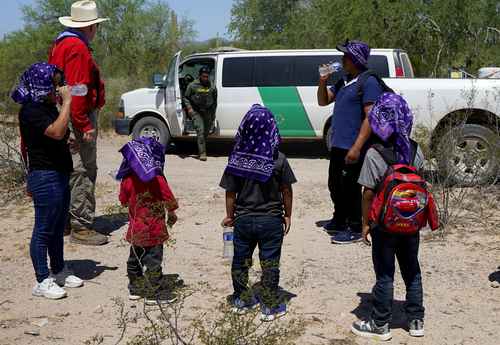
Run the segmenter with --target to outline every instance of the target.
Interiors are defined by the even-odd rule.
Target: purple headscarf
[[[165,160],[165,147],[154,138],[146,137],[140,137],[129,142],[119,150],[123,156],[123,160],[115,178],[118,179],[122,179],[131,173],[135,173],[140,180],[144,182],[149,182],[156,176],[163,175],[163,172]]]
[[[410,142],[410,138],[413,122],[413,115],[407,103],[402,96],[392,93],[384,93],[378,99],[373,106],[368,116],[369,121],[372,131],[381,139],[385,142],[392,138],[395,148],[397,158],[400,163],[406,164],[410,164],[411,155]]]
[[[42,62],[31,65],[25,72],[24,72],[20,79],[19,84],[13,92],[11,96],[16,103],[23,104],[31,102],[40,103],[44,102],[46,96],[55,91],[53,81],[54,72],[61,71],[54,65]]]
[[[265,107],[255,103],[242,120],[235,138],[235,145],[228,161],[226,172],[233,175],[254,180],[261,182],[267,182],[273,174],[274,166],[281,140],[278,127],[271,111]]]
[[[368,61],[370,54],[370,47],[365,43],[361,41],[352,40],[352,41],[347,40],[344,44],[336,46],[338,50],[345,53],[353,62],[358,69],[362,70],[366,70],[368,67]]]

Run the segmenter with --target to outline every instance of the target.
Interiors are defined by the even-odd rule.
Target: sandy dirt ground
[[[31,292],[35,279],[29,255],[29,244],[33,223],[33,207],[28,199],[0,209],[0,345],[15,344],[82,344],[94,335],[102,335],[104,344],[115,344],[119,337],[116,318],[117,310],[113,302],[114,297],[124,298],[126,311],[133,312],[140,310],[136,303],[127,300],[126,260],[129,248],[123,238],[126,224],[121,217],[112,214],[118,211],[118,184],[107,174],[118,167],[122,157],[116,152],[127,138],[113,136],[99,141],[99,172],[97,188],[98,226],[110,233],[110,243],[101,247],[73,246],[66,238],[65,253],[68,263],[86,282],[82,289],[68,289],[68,297],[57,302],[31,296]],[[371,344],[371,341],[354,338],[350,333],[350,324],[359,317],[366,317],[370,311],[370,293],[374,278],[370,249],[362,244],[343,246],[330,244],[329,238],[316,223],[328,219],[331,214],[331,205],[326,184],[328,161],[319,157],[311,158],[290,158],[290,163],[299,181],[295,187],[295,200],[292,231],[285,240],[282,258],[281,287],[297,296],[290,301],[288,318],[300,318],[305,321],[306,331],[296,344]],[[478,226],[455,227],[443,238],[425,239],[421,245],[421,264],[423,272],[426,312],[426,336],[422,339],[410,338],[405,330],[405,317],[402,309],[404,298],[404,285],[398,272],[396,279],[392,344],[457,344],[478,345],[497,344],[500,331],[500,288],[492,288],[492,281],[500,280],[500,236],[497,213],[489,228]],[[211,286],[190,296],[186,302],[187,318],[204,311],[210,313],[231,291],[229,264],[223,260],[220,222],[224,215],[224,192],[217,186],[228,157],[220,155],[204,163],[189,157],[172,154],[167,157],[166,175],[180,203],[179,221],[174,230],[175,246],[166,250],[164,266],[166,273],[178,273],[189,286]],[[142,322],[129,326],[124,342],[137,332]],[[305,156],[317,148],[298,145]]]

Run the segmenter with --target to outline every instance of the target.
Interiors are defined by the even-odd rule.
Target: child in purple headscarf
[[[223,226],[234,226],[234,255],[231,269],[234,291],[231,301],[234,312],[242,313],[258,305],[259,301],[261,305],[261,321],[271,321],[286,314],[286,305],[279,295],[279,265],[284,235],[290,231],[293,193],[292,186],[296,179],[285,156],[278,151],[280,140],[279,130],[273,115],[270,110],[260,105],[253,105],[243,119],[237,132],[235,144],[220,184],[226,191],[226,207],[227,215],[223,222]],[[252,264],[252,254],[258,244],[262,271],[262,288],[257,294],[248,287],[248,271]]]
[[[119,150],[124,157],[116,178],[122,180],[119,197],[120,203],[129,207],[129,227],[125,238],[131,244],[129,258],[127,262],[127,272],[129,280],[129,299],[134,300],[145,298],[146,304],[169,303],[176,299],[170,288],[163,283],[162,264],[164,242],[168,240],[169,235],[165,218],[165,208],[168,212],[168,225],[172,226],[176,223],[177,217],[174,211],[179,207],[163,173],[165,158],[165,147],[153,138],[142,137],[131,141]]]
[[[373,307],[370,319],[366,321],[360,321],[353,324],[352,331],[357,335],[380,340],[388,340],[392,337],[389,325],[392,317],[393,287],[395,264],[395,258],[397,257],[407,292],[405,309],[409,320],[409,331],[411,336],[424,336],[424,318],[423,293],[421,273],[418,257],[419,243],[419,233],[411,235],[402,235],[385,232],[378,226],[371,228],[368,221],[370,208],[375,196],[375,190],[383,182],[385,174],[389,166],[380,153],[373,146],[367,152],[361,171],[358,183],[364,187],[363,196],[363,237],[365,242],[370,243],[367,235],[371,234],[372,256],[376,278],[376,282],[372,292],[373,302]],[[413,116],[406,101],[399,95],[392,93],[384,93],[375,103],[368,116],[369,123],[372,131],[383,145],[384,151],[392,152],[392,164],[398,163],[415,166],[419,170],[423,170],[424,158],[422,152],[416,143],[410,139],[413,121]]]

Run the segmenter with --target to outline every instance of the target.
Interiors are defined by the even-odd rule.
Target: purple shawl
[[[413,122],[413,115],[407,103],[402,96],[393,93],[383,93],[375,103],[368,116],[369,121],[372,131],[381,139],[385,142],[391,140],[394,144],[397,158],[400,163],[406,164],[410,164],[411,155],[410,142],[410,138]]]
[[[149,182],[156,176],[163,175],[163,172],[165,160],[165,147],[154,138],[144,137],[140,137],[140,138],[130,141],[119,150],[123,156],[123,160],[115,178],[118,179],[122,179],[133,172],[142,182]]]
[[[25,72],[24,72],[20,79],[17,87],[13,92],[11,96],[16,103],[23,104],[31,102],[40,103],[45,101],[46,96],[55,91],[53,80],[54,72],[59,71],[56,66],[43,62],[32,64]]]
[[[242,120],[235,138],[235,144],[232,152],[229,157],[227,166],[225,171],[230,174],[237,176],[262,182],[267,182],[273,174],[276,157],[277,159],[279,145],[281,141],[278,128],[272,112],[268,109],[258,104],[254,104]]]
[[[344,52],[352,61],[358,69],[362,70],[366,70],[368,67],[368,61],[370,54],[370,47],[365,42],[353,40],[351,41],[347,40],[343,45],[338,45],[337,48],[340,51]]]

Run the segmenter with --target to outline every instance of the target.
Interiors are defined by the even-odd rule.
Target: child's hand
[[[177,222],[178,218],[175,212],[169,212],[168,215],[167,224],[170,226],[172,226]]]
[[[368,240],[368,236],[370,233],[370,226],[368,225],[363,225],[362,234],[363,241],[366,245],[371,246],[371,243],[369,239]]]
[[[285,215],[284,220],[284,232],[286,236],[289,232],[291,228],[291,217],[286,217]]]
[[[230,217],[225,217],[222,222],[222,224],[221,222],[222,227],[233,227],[234,225],[234,218]]]

